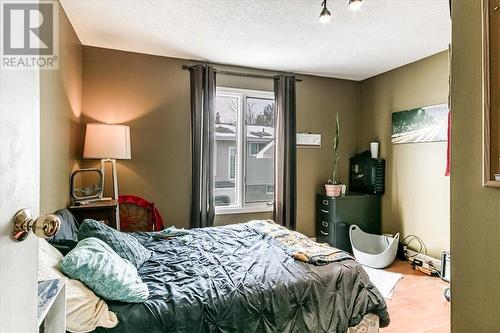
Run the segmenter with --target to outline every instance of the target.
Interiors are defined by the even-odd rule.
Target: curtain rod
[[[273,79],[276,77],[272,75],[257,74],[238,72],[215,69],[216,73],[226,75],[238,76],[249,77],[258,78],[269,79]],[[184,65],[181,67],[186,70],[187,70],[193,67],[194,66]],[[300,82],[304,81],[301,79],[297,79],[294,81]]]

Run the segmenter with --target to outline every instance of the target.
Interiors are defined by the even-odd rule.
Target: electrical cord
[[[414,259],[420,254],[424,254],[427,255],[427,248],[425,244],[421,238],[413,234],[409,234],[411,235],[408,235],[402,239],[401,244],[407,246],[413,242],[413,241],[417,241],[420,245],[419,249],[416,254],[412,255],[408,255],[409,258],[413,260]],[[441,276],[441,272],[431,263],[433,262],[429,262],[428,264],[431,269],[433,274],[435,274],[439,276]]]
[[[408,257],[413,258],[414,258],[420,254],[424,254],[427,255],[427,248],[425,244],[421,238],[413,234],[410,234],[403,238],[403,239],[401,242],[402,244],[407,246],[413,242],[415,240],[419,243],[420,247],[416,254]],[[409,240],[409,241],[406,240],[410,239]],[[423,249],[424,253],[422,251]]]

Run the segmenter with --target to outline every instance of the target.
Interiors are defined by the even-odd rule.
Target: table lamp
[[[105,174],[105,162],[112,162],[113,192],[113,198],[118,200],[118,185],[117,178],[116,159],[131,159],[130,138],[130,130],[128,126],[123,125],[94,123],[90,123],[86,125],[83,159],[101,159],[101,170],[103,174],[102,187],[104,190]]]

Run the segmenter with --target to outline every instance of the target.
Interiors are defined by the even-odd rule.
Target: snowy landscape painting
[[[391,141],[393,144],[446,141],[447,139],[448,113],[448,108],[447,104],[441,104],[439,105],[424,107],[397,112],[392,113],[392,134]]]

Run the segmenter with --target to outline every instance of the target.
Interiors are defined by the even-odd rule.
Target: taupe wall
[[[191,61],[90,47],[84,47],[83,66],[83,112],[85,121],[93,121],[129,124],[131,128],[132,160],[119,161],[119,185],[121,194],[137,194],[155,202],[165,220],[165,224],[186,228],[189,224],[189,213],[191,177],[190,162],[190,129],[189,74],[180,68]],[[305,76],[299,76],[304,81],[297,83],[297,106],[298,130],[323,133],[323,145],[321,149],[298,149],[298,230],[310,236],[315,234],[314,215],[315,192],[321,190],[323,183],[330,177],[332,160],[330,143],[332,139],[335,115],[339,111],[343,124],[343,134],[341,146],[342,161],[340,166],[341,180],[347,183],[348,157],[355,153],[358,145],[359,99],[359,83],[352,81]],[[217,84],[224,86],[272,91],[272,80],[219,75]],[[222,224],[256,218],[269,218],[270,213],[233,216],[218,216],[215,223]],[[254,71],[249,69],[236,68],[236,70]]]
[[[481,71],[481,1],[471,0],[452,1],[453,20],[452,25],[452,66],[451,101],[453,112],[452,149],[451,206],[451,248],[453,259],[452,266],[452,333],[485,332],[498,332],[500,325],[500,317],[498,313],[498,301],[500,297],[498,255],[500,251],[500,189],[482,187],[482,97],[481,88],[482,84]]]
[[[132,161],[119,161],[120,189],[121,194],[135,194],[146,197],[157,204],[167,224],[182,227],[188,226],[190,194],[190,147],[189,82],[188,73],[180,68],[191,61],[90,47],[82,47],[62,10],[60,17],[61,58],[59,71],[43,71],[41,80],[42,84],[41,208],[43,212],[52,211],[68,203],[69,173],[77,167],[81,157],[83,128],[80,124],[92,121],[130,124],[132,132]],[[382,141],[381,154],[388,159],[388,189],[383,201],[383,228],[385,232],[415,233],[423,238],[434,256],[448,247],[448,179],[443,176],[445,143],[390,146],[390,112],[412,107],[447,102],[447,54],[443,53],[361,82],[306,76],[300,76],[304,81],[297,83],[297,108],[298,130],[321,133],[323,142],[321,149],[298,149],[298,230],[310,236],[315,234],[315,193],[322,190],[322,185],[331,175],[331,144],[335,113],[341,113],[342,133],[340,173],[342,182],[347,183],[348,157],[367,146],[368,141],[376,134]],[[219,75],[218,84],[222,86],[272,91],[272,80]],[[217,217],[216,224],[239,222],[254,218],[272,218],[270,213],[223,215]],[[97,161],[85,161],[83,165],[97,165]],[[234,68],[238,70],[263,73],[257,70]]]
[[[77,168],[81,150],[79,117],[81,112],[82,75],[82,46],[58,1],[59,11],[59,70],[44,70],[40,72],[41,108],[40,125],[41,129],[40,136],[40,156],[40,212],[45,213],[52,212],[57,209],[65,207],[69,201],[69,180],[72,169]]]
[[[366,80],[361,83],[360,139],[360,150],[367,149],[371,140],[374,136],[379,138],[381,157],[386,158],[386,190],[382,202],[382,220],[383,232],[393,233],[400,232],[402,236],[414,234],[422,238],[428,248],[430,255],[439,258],[442,250],[449,250],[449,209],[449,177],[444,176],[446,164],[446,142],[391,145],[391,116],[392,112],[423,106],[447,103],[449,87],[448,80],[448,52],[446,51]]]
[[[315,236],[315,194],[320,191],[324,193],[324,184],[327,180],[332,178],[332,148],[336,113],[339,112],[342,125],[341,130],[341,139],[339,151],[341,156],[339,168],[341,182],[348,184],[348,173],[349,157],[357,153],[358,143],[359,103],[359,83],[352,81],[314,77],[304,77],[304,82],[298,83],[297,92],[297,130],[322,134],[322,144],[321,149],[311,149],[303,148],[297,150],[297,173],[298,181],[297,185],[298,207],[297,211],[298,225],[298,231],[310,236]]]

